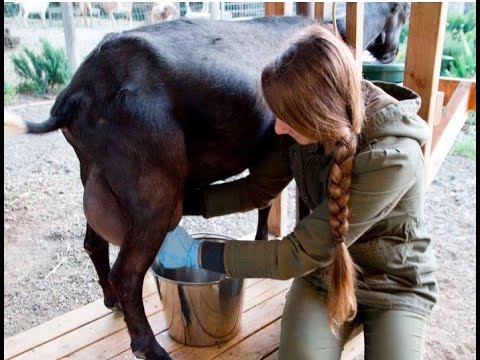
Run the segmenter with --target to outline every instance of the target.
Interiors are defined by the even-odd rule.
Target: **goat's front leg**
[[[104,296],[104,303],[106,307],[118,310],[122,310],[120,304],[117,300],[116,296],[108,279],[110,270],[109,255],[109,243],[106,241],[92,229],[88,222],[84,242],[84,248],[91,259],[99,278],[99,282],[102,288]]]

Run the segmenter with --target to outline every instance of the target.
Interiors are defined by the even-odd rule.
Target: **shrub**
[[[476,74],[476,7],[474,4],[466,14],[452,13],[448,15],[447,24],[444,42],[441,70],[441,75],[465,78],[473,78]]]
[[[462,31],[455,31],[446,33],[445,38],[443,54],[442,58],[441,75],[444,75],[452,77],[471,78],[476,75],[476,45],[475,47],[476,37],[474,31],[466,34]],[[468,39],[470,36],[470,42]]]
[[[468,11],[464,14],[454,13],[449,13],[447,19],[447,23],[444,42],[440,75],[445,76],[465,78],[471,78],[476,76],[476,6],[473,2],[468,8]],[[400,39],[399,53],[394,62],[405,62],[406,48],[408,36],[408,21],[401,30]]]
[[[39,55],[28,49],[23,47],[23,52],[18,55],[12,55],[12,59],[16,72],[24,81],[19,85],[18,90],[32,92],[37,95],[41,95],[54,90],[57,86],[67,83],[70,77],[70,73],[68,69],[68,59],[63,49],[56,49],[48,43],[45,39],[41,39],[42,47],[42,51]]]

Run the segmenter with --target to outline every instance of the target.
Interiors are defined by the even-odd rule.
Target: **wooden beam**
[[[452,97],[443,112],[441,127],[437,132],[432,148],[427,169],[426,189],[428,187],[438,171],[443,161],[448,154],[463,126],[467,118],[468,108],[470,93],[470,84],[466,83],[460,83]]]
[[[314,15],[315,19],[324,20],[325,12],[325,6],[324,2],[315,2],[315,6]]]
[[[283,2],[265,2],[265,15],[267,16],[280,15],[284,15],[285,13],[285,3]]]
[[[315,17],[314,2],[297,2],[296,5],[296,9],[297,15],[300,15],[314,19],[313,18]]]
[[[404,85],[419,94],[421,98],[421,107],[418,113],[429,125],[433,129],[435,110],[439,80],[439,76],[444,35],[446,24],[447,2],[433,3],[427,3],[413,2],[411,10],[405,69],[404,74]],[[430,173],[428,169],[431,143],[427,143],[423,149],[426,167],[426,174]]]
[[[469,101],[468,106],[468,110],[476,110],[476,80],[474,79],[453,78],[449,77],[439,77],[439,85],[438,90],[445,93],[444,101],[443,104],[446,105],[449,101],[452,95],[460,82],[466,83],[464,82],[470,83],[471,89]]]
[[[347,340],[341,355],[341,360],[353,360],[357,358],[359,354],[364,353],[364,340],[363,325],[362,325],[355,328],[352,333]]]
[[[432,150],[434,150],[440,138],[445,131],[449,121],[455,116],[458,116],[459,107],[461,108],[460,111],[465,111],[465,114],[468,110],[468,99],[470,98],[470,94],[471,88],[469,82],[460,82],[445,108],[442,107],[442,113],[440,121],[434,128],[432,138]],[[467,105],[463,104],[466,100]]]
[[[282,237],[287,235],[287,215],[288,207],[287,209],[288,195],[288,191],[286,187],[282,192],[277,198],[273,200],[268,220],[268,227],[269,233],[277,237]]]
[[[364,4],[361,2],[355,3],[351,2],[347,2],[346,9],[346,34],[349,44],[353,47],[354,51],[354,56],[357,62],[361,72],[362,70],[363,42],[363,32],[364,10]]]
[[[439,125],[441,122],[442,118],[443,108],[445,93],[441,91],[437,91],[437,98],[436,102],[434,119],[433,124],[434,127]]]

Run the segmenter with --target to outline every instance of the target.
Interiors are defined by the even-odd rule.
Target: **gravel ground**
[[[4,321],[4,338],[12,336],[102,297],[95,270],[82,246],[86,222],[82,211],[82,189],[79,177],[78,161],[72,149],[59,132],[42,136],[21,136],[4,139]],[[442,166],[426,195],[426,214],[431,234],[435,242],[441,298],[429,322],[426,359],[476,359],[476,345],[476,241],[476,162],[460,157],[448,156]],[[184,217],[183,224],[189,232],[214,232],[236,237],[256,231],[256,211],[239,215],[232,215],[209,220],[198,217]],[[92,29],[84,29],[78,33],[82,57],[96,44],[108,28],[97,25]],[[37,106],[20,106],[14,110],[29,120],[40,121],[47,118],[51,104]],[[37,45],[32,39],[31,30],[14,29],[13,35],[21,35],[22,45]],[[64,40],[61,28],[44,30],[54,42],[62,45]],[[5,77],[13,83],[17,80],[8,65],[11,52],[4,52]],[[293,218],[294,186],[289,187],[289,219]],[[111,253],[114,259],[118,250],[114,248]],[[293,220],[289,221],[288,229],[293,228]]]

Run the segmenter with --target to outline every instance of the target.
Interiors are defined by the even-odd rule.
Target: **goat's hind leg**
[[[167,232],[173,229],[180,222],[182,211],[181,206],[182,202],[181,193],[184,183],[178,178],[170,178],[160,173],[151,172],[136,179],[115,184],[112,186],[123,194],[128,194],[128,198],[123,197],[124,201],[123,205],[131,215],[127,232],[121,245],[119,254],[109,276],[109,280],[123,308],[125,319],[131,338],[131,349],[138,358],[161,360],[171,359],[167,353],[157,342],[147,319],[143,303],[142,292],[145,275],[153,262]],[[137,187],[120,188],[126,183],[142,184]]]
[[[102,288],[104,296],[104,303],[107,308],[121,311],[122,309],[120,304],[117,299],[116,295],[108,279],[110,271],[109,254],[109,243],[106,241],[92,229],[88,222],[84,242],[84,248],[91,259],[93,263],[99,278],[99,283]]]

